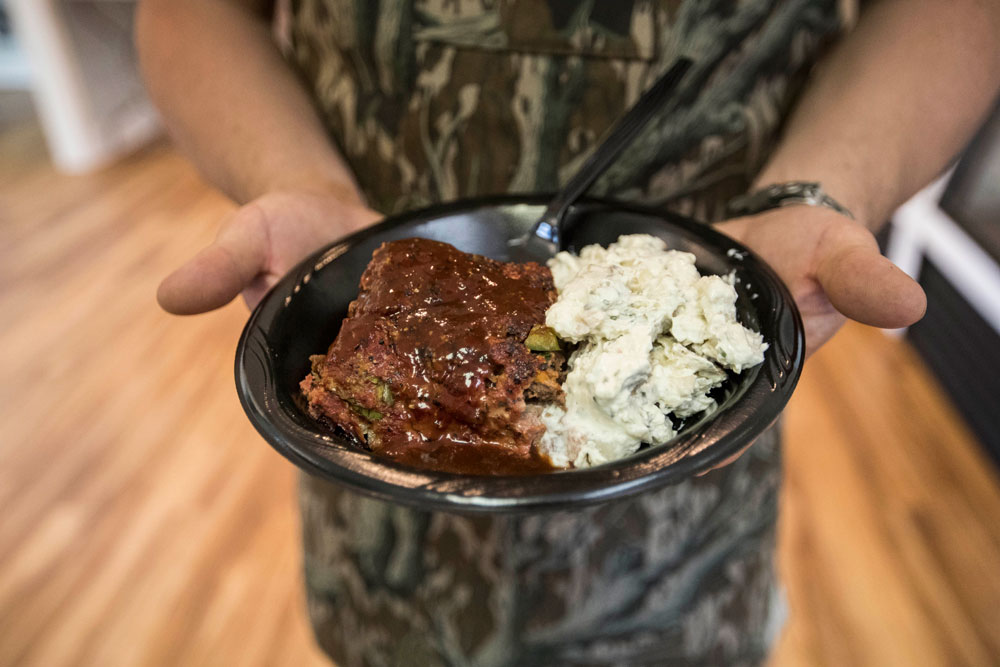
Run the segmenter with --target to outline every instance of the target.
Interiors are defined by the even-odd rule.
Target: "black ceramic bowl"
[[[303,470],[386,500],[429,509],[460,511],[499,511],[553,509],[612,499],[671,483],[706,470],[745,447],[777,419],[796,385],[803,361],[804,341],[802,322],[790,294],[775,273],[749,250],[701,223],[654,210],[595,200],[584,201],[571,210],[565,242],[571,251],[592,243],[609,244],[622,234],[645,233],[665,238],[671,248],[694,253],[701,273],[737,274],[738,315],[743,323],[761,332],[769,346],[763,363],[737,377],[723,390],[718,411],[698,422],[689,424],[670,443],[644,448],[628,458],[593,468],[514,477],[465,476],[410,468],[377,457],[318,425],[304,410],[297,385],[309,373],[309,355],[326,352],[358,290],[359,280],[375,249],[384,241],[419,236],[450,243],[462,250],[505,260],[508,240],[524,233],[544,210],[548,195],[467,200],[397,216],[322,248],[289,272],[268,294],[250,316],[238,346],[235,369],[239,397],[253,425],[273,447]]]

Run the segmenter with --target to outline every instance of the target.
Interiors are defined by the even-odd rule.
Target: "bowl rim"
[[[665,444],[644,449],[624,459],[593,467],[519,476],[469,476],[411,468],[375,456],[333,433],[305,430],[282,408],[266,331],[314,270],[321,270],[350,246],[401,224],[434,220],[463,212],[525,204],[534,206],[547,203],[552,195],[546,193],[469,198],[405,212],[327,244],[306,257],[271,288],[250,315],[237,345],[234,371],[239,401],[254,427],[274,449],[304,471],[347,486],[369,496],[422,508],[458,512],[515,512],[565,508],[610,500],[678,482],[709,469],[742,449],[775,422],[791,396],[803,367],[805,344],[802,319],[788,289],[774,271],[751,250],[702,222],[650,207],[601,198],[581,199],[578,206],[605,208],[652,218],[695,234],[709,250],[732,257],[735,251],[744,268],[755,273],[757,291],[767,290],[776,295],[774,312],[757,312],[758,320],[770,319],[792,324],[791,340],[770,340],[763,364],[736,403],[720,409]],[[682,445],[701,449],[672,462],[666,460]]]

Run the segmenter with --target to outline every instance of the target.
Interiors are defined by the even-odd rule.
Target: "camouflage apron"
[[[474,195],[554,190],[582,162],[605,130],[679,54],[693,56],[696,63],[672,104],[595,186],[594,194],[653,204],[708,221],[721,219],[728,198],[745,191],[773,148],[781,125],[814,61],[845,26],[851,3],[832,0],[292,0],[288,22],[288,57],[313,95],[324,121],[372,206],[386,214]],[[773,557],[781,463],[777,430],[772,428],[735,464],[684,483],[602,505],[546,514],[471,516],[419,511],[363,497],[307,475],[300,486],[309,613],[319,642],[342,666],[355,665],[746,665],[762,662],[782,622],[783,606],[776,587]]]

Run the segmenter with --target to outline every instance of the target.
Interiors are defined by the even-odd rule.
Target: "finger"
[[[228,303],[256,278],[266,267],[268,252],[268,237],[258,212],[253,207],[245,207],[235,213],[223,227],[214,243],[201,251],[192,259],[171,274],[160,284],[157,294],[158,303],[168,312],[181,315],[201,313],[220,307]]]
[[[926,297],[921,287],[905,273],[880,254],[877,244],[869,232],[860,227],[844,225],[838,227],[825,236],[820,245],[816,276],[832,305],[847,317],[869,325],[884,328],[897,328],[911,325],[922,317],[926,309]]]

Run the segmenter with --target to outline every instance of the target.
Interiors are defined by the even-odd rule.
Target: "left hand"
[[[767,261],[787,285],[801,313],[805,325],[807,357],[820,348],[849,319],[884,329],[910,326],[922,317],[926,308],[926,296],[918,284],[881,254],[873,234],[861,224],[826,208],[801,205],[780,208],[718,224],[717,229],[742,243]]]
[[[833,336],[848,318],[876,327],[895,328],[911,325],[922,317],[926,308],[926,296],[918,284],[881,254],[873,234],[861,224],[827,208],[801,205],[780,208],[718,224],[717,229],[742,243],[767,261],[785,283],[795,300],[803,319],[806,337],[806,356],[811,355]],[[749,446],[717,465],[713,469],[729,465],[746,451]]]

